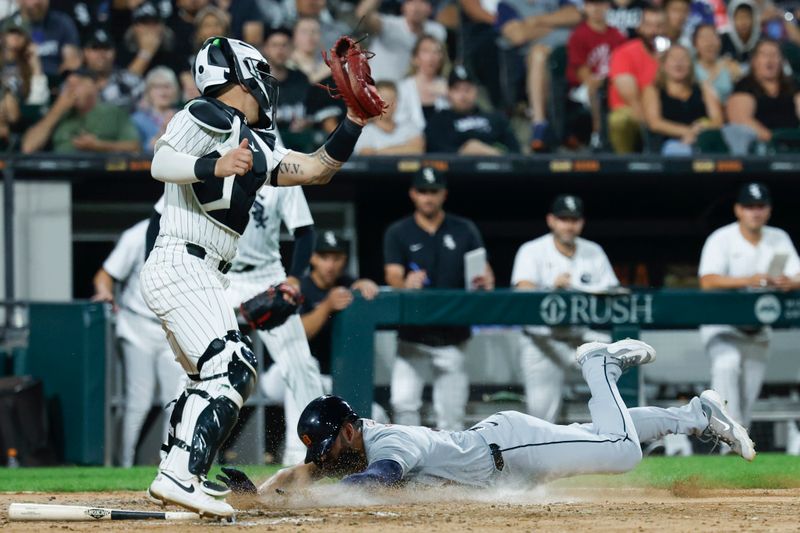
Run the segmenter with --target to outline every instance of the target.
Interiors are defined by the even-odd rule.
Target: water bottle
[[[7,451],[7,468],[19,468],[20,464],[17,456],[17,452],[16,448],[9,448]]]

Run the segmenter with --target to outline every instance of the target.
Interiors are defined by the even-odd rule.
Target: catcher
[[[366,120],[381,113],[384,106],[373,86],[366,55],[350,37],[342,37],[331,52],[330,62],[337,85],[337,95],[348,103],[347,117],[313,155],[288,151],[278,145],[272,132],[276,95],[268,62],[254,47],[234,39],[214,36],[205,42],[196,56],[194,79],[203,96],[191,101],[171,119],[163,136],[157,141],[151,171],[153,177],[165,183],[164,206],[155,245],[140,274],[143,299],[160,320],[176,358],[188,375],[187,386],[177,399],[170,420],[170,429],[159,471],[147,493],[157,502],[176,504],[205,516],[230,518],[235,510],[224,500],[230,490],[206,478],[221,446],[236,423],[240,409],[252,391],[256,380],[256,361],[248,340],[238,329],[236,317],[226,298],[227,276],[239,239],[248,223],[256,195],[263,185],[281,186],[327,184],[351,154]],[[243,312],[259,327],[266,328],[282,323],[297,303],[297,295],[289,285],[279,285],[247,305]]]
[[[379,424],[359,417],[344,400],[335,396],[324,396],[307,405],[298,425],[298,434],[307,446],[306,464],[281,470],[259,488],[258,492],[268,494],[306,485],[323,476],[343,477],[344,484],[393,486],[409,481],[430,485],[453,483],[476,487],[487,487],[506,483],[527,484],[580,474],[621,473],[633,469],[642,458],[640,441],[655,439],[669,433],[704,435],[726,442],[745,459],[753,460],[755,452],[746,430],[729,416],[722,400],[716,392],[707,390],[681,408],[648,407],[627,409],[620,397],[616,382],[626,368],[651,362],[655,359],[655,350],[644,342],[629,339],[610,344],[592,342],[577,348],[576,358],[591,392],[590,408],[592,423],[561,426],[515,411],[496,413],[464,432],[437,431],[422,427]],[[220,479],[237,491],[255,492],[255,486],[239,471],[225,469],[229,477]]]

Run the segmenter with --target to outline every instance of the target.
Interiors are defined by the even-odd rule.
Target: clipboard
[[[784,270],[788,259],[788,254],[784,252],[776,252],[773,256],[770,262],[769,266],[767,270],[767,276],[772,277],[777,277],[783,275]]]
[[[486,249],[482,247],[465,253],[464,256],[464,285],[466,290],[474,290],[472,284],[472,280],[485,274],[487,262],[487,256]]]

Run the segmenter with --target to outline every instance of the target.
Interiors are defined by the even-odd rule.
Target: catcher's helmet
[[[320,466],[321,458],[329,452],[342,427],[345,422],[358,420],[358,416],[348,403],[340,397],[332,395],[326,395],[318,398],[309,403],[301,414],[297,428],[298,436],[307,448],[305,463],[313,462]]]
[[[268,62],[256,48],[242,41],[223,37],[212,37],[205,41],[196,57],[194,67],[194,78],[199,91],[204,95],[214,94],[214,90],[232,83],[244,85],[258,103],[260,108],[258,122],[250,126],[261,128],[270,128],[274,123],[274,112],[277,99],[277,87]]]

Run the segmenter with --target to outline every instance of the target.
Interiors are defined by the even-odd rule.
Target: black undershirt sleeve
[[[313,247],[315,234],[313,226],[303,226],[295,229],[294,234],[294,247],[292,261],[289,271],[289,275],[299,279],[305,274],[308,268]]]

